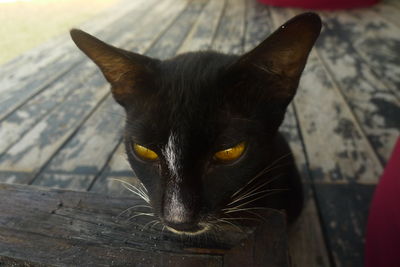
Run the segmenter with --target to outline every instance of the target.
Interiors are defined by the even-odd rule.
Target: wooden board
[[[99,266],[118,266],[130,264],[137,266],[237,266],[236,263],[242,262],[249,266],[288,266],[285,231],[284,216],[278,212],[269,213],[258,227],[242,227],[240,231],[228,227],[225,231],[219,231],[207,236],[195,238],[188,238],[163,231],[154,227],[149,227],[148,220],[138,216],[127,225],[124,215],[118,216],[126,209],[138,204],[140,200],[133,198],[119,198],[90,193],[83,193],[19,185],[0,184],[0,248],[0,263],[18,262],[62,265]]]
[[[184,12],[181,13],[176,19],[171,27],[166,30],[164,34],[160,36],[160,40],[151,47],[147,53],[147,55],[154,58],[163,59],[167,59],[173,57],[193,26],[204,7],[207,4],[208,0],[203,0],[199,1],[191,1],[188,5]]]
[[[393,85],[393,91],[387,86],[391,79],[394,83],[393,77],[397,75],[392,72],[397,72],[398,68],[393,66],[398,59],[398,49],[393,45],[395,37],[389,39],[389,35],[396,35],[396,32],[389,33],[383,38],[377,34],[383,35],[386,28],[382,26],[383,32],[374,30],[374,23],[363,25],[347,14],[335,17],[324,15],[325,23],[325,29],[322,33],[317,44],[319,56],[326,69],[331,73],[336,86],[344,96],[356,118],[363,126],[363,130],[383,163],[386,162],[396,141],[400,127],[400,103],[398,97],[396,98],[393,92],[398,92],[398,85]],[[358,45],[354,42],[357,37],[361,38]],[[372,45],[375,52],[371,53]]]
[[[319,184],[315,184],[317,197],[322,217],[323,225],[332,257],[336,266],[364,266],[364,253],[365,231],[367,223],[368,211],[375,187],[371,185],[355,184]]]
[[[187,36],[184,42],[180,47],[177,54],[180,54],[185,52],[194,51],[205,50],[210,49],[211,43],[215,35],[225,4],[225,0],[210,0],[204,8],[196,22]]]
[[[217,30],[215,37],[211,45],[211,49],[221,52],[232,54],[239,54],[243,53],[243,46],[245,26],[245,6],[248,1],[240,0],[227,0],[226,5],[219,24]]]
[[[303,147],[304,145],[296,118],[296,114],[294,109],[294,105],[290,105],[286,114],[284,122],[280,129],[291,147],[293,155],[296,161],[296,164],[302,178],[304,198],[304,203],[303,210],[300,216],[294,224],[289,227],[289,250],[293,266],[330,266],[330,261],[328,251],[325,242],[318,212],[314,189],[308,168],[307,156]]]

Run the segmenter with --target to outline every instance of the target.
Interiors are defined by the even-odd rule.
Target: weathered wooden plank
[[[84,190],[88,189],[92,182],[100,171],[101,171],[120,140],[122,135],[122,124],[125,116],[122,108],[110,96],[101,106],[79,130],[76,134],[52,159],[47,165],[34,182],[34,184],[73,189]],[[185,36],[182,33],[188,32],[199,12],[205,3],[197,2],[190,2],[186,9],[181,13],[177,19],[152,47],[156,47],[160,49],[162,54],[167,57],[175,54],[178,46],[183,40]],[[170,45],[173,41],[177,45]],[[79,183],[75,180],[81,180]]]
[[[257,1],[249,1],[248,4],[249,5],[246,11],[246,24],[244,46],[244,51],[249,51],[254,48],[262,41],[267,38],[269,34],[273,32],[275,27],[271,18],[270,9],[266,5],[262,4]]]
[[[385,1],[384,2],[384,3],[395,8],[400,9],[400,3],[396,0],[387,0]]]
[[[121,139],[124,117],[122,108],[114,100],[110,94],[96,111],[89,119],[69,141],[62,148],[50,161],[34,181],[33,184],[59,188],[65,188],[79,190],[86,190],[100,171]]]
[[[366,22],[364,27],[354,25],[362,25],[361,21],[368,19],[362,16],[357,22],[345,22],[351,17],[344,15],[333,17],[324,14],[326,25],[317,44],[318,53],[327,70],[331,73],[335,83],[345,97],[372,145],[377,152],[381,161],[386,162],[399,134],[400,124],[400,108],[399,101],[386,85],[391,81],[397,83],[399,77],[394,78],[392,73],[397,73],[400,68],[393,63],[399,60],[394,37],[385,36],[389,39],[370,37],[368,32],[374,32],[374,22]],[[367,63],[360,55],[361,47],[354,42],[351,36],[365,41],[363,45],[365,50],[374,43],[375,51],[368,52],[370,57]],[[398,85],[394,85],[396,90],[398,93]],[[390,70],[385,71],[388,65]],[[375,70],[376,76],[371,69]],[[375,43],[379,38],[380,42]]]
[[[136,214],[131,208],[144,203],[143,200],[132,197],[128,198],[120,198],[85,192],[58,190],[32,186],[1,184],[1,201],[0,206],[3,212],[0,216],[1,226],[10,229],[19,230],[64,239],[76,239],[90,241],[98,244],[119,245],[123,242],[130,247],[140,249],[140,245],[144,249],[171,252],[183,252],[184,248],[197,247],[225,249],[232,247],[252,232],[252,228],[241,227],[243,231],[228,227],[229,234],[223,231],[216,233],[220,237],[206,236],[211,241],[206,245],[204,240],[185,238],[167,231],[161,231],[162,227],[155,227],[145,224],[157,218],[145,216],[130,217]],[[144,208],[137,208],[134,210],[144,212]],[[25,215],[27,220],[21,220],[21,217]],[[271,218],[275,217],[270,213]]]
[[[350,47],[354,47],[355,55],[361,62],[369,67],[374,78],[380,81],[400,100],[400,93],[398,89],[400,85],[400,67],[399,69],[400,57],[398,50],[400,43],[400,28],[378,15],[380,13],[369,10],[356,10],[345,12],[339,14],[335,12],[331,13],[325,12],[321,14],[326,22],[329,30],[335,32],[336,36],[340,36],[340,40],[349,44]],[[367,19],[372,17],[373,20]],[[398,18],[396,22],[400,22]]]
[[[310,163],[311,171],[315,180],[327,182],[353,182],[369,184],[376,184],[379,176],[382,171],[382,166],[374,151],[361,129],[342,96],[333,83],[324,68],[316,54],[312,52],[308,61],[308,68],[305,70],[300,87],[295,103],[297,107],[305,145]]]
[[[373,12],[378,16],[380,16],[398,27],[400,27],[400,22],[399,18],[400,10],[400,6],[394,6],[387,2],[387,1],[383,1],[379,3],[379,4],[372,7],[368,10]]]
[[[30,66],[29,70],[24,68],[11,75],[9,79],[5,78],[1,80],[1,88],[3,88],[0,93],[0,120],[3,119],[16,109],[22,105],[32,97],[46,89],[50,85],[75,67],[84,60],[84,56],[80,53],[76,53],[76,47],[66,34],[64,42],[68,45],[60,45],[41,52],[40,56],[45,58],[45,60],[40,60],[33,66],[26,64],[26,67]],[[146,11],[152,6],[147,4],[143,5],[139,8],[135,8],[132,12],[124,16],[124,18],[118,21],[120,23],[117,28],[114,24],[108,27],[119,30],[114,31],[106,30],[100,31],[98,35],[101,37],[104,36],[106,41],[110,41],[121,36],[120,30],[130,29],[132,24],[135,24]]]
[[[76,96],[77,99],[64,102],[59,108],[55,110],[39,123],[16,144],[5,153],[0,160],[0,177],[3,181],[24,183],[28,182],[35,177],[38,171],[49,161],[52,156],[60,147],[76,130],[87,118],[97,104],[108,92],[108,86],[103,78],[99,76],[95,76],[94,78],[88,81],[88,87],[77,91],[81,94]],[[153,14],[157,18],[147,17],[141,22],[146,23],[151,19],[154,24],[154,28],[140,28],[136,35],[139,39],[135,43],[136,49],[139,45],[146,50],[157,37],[159,33],[166,29],[173,20],[185,7],[184,3],[180,4],[175,4],[173,9],[169,9],[166,13],[165,7],[169,5],[169,0],[159,5],[153,9]],[[126,42],[133,38],[126,35],[120,41]],[[165,27],[158,27],[162,25]]]
[[[319,58],[313,49],[310,55],[294,102],[296,107],[306,150],[308,157],[312,175],[315,181],[320,181],[338,183],[352,182],[365,183],[376,183],[382,170],[380,162],[373,150],[343,97],[341,93],[332,81]],[[293,15],[282,9],[274,8],[272,13],[275,21],[282,22]]]
[[[168,29],[160,38],[163,42],[157,42],[151,47],[147,53],[151,57],[162,59],[166,59],[171,57],[175,55],[182,42],[185,38],[191,29],[196,20],[204,7],[207,4],[208,0],[203,0],[199,1],[191,1],[184,12],[182,12],[180,16],[177,17],[175,22],[173,26]]]
[[[243,45],[245,26],[245,3],[248,1],[238,0],[227,0],[226,6],[224,12],[217,30],[215,38],[212,44],[212,49],[218,51],[226,53],[235,54],[241,54],[243,51]]]
[[[235,247],[231,251],[224,255],[224,266],[228,267],[235,266],[252,266],[256,267],[267,266],[277,266],[275,267],[292,266],[289,258],[287,254],[287,245],[286,240],[278,237],[287,237],[286,228],[279,228],[279,225],[282,225],[282,221],[278,218],[270,218],[266,217],[268,221],[268,225],[265,227],[259,227],[253,235],[253,239],[248,239],[239,246]],[[279,232],[273,231],[270,230],[273,229],[278,229]],[[270,239],[277,240],[272,243]],[[286,249],[280,249],[284,247]]]
[[[186,52],[193,51],[207,50],[210,48],[212,40],[216,32],[222,13],[223,9],[225,5],[225,0],[210,0],[208,4],[204,8],[198,19],[195,24],[192,28],[184,42],[180,47],[177,53],[178,54]]]
[[[102,78],[98,78],[90,77],[86,83],[82,87],[77,89],[61,104],[36,125],[3,155],[0,159],[0,177],[2,182],[6,182],[28,183],[57,150],[90,114],[97,105],[109,92],[109,87]],[[5,170],[10,173],[4,173]]]
[[[83,87],[87,80],[97,72],[92,63],[87,62],[83,64],[80,64],[66,75],[54,83],[42,93],[35,96],[24,105],[0,122],[0,156],[23,137],[23,135],[55,108],[56,108],[77,89]]]
[[[371,185],[351,184],[324,184],[316,183],[315,185],[321,213],[324,223],[324,227],[327,234],[326,235],[336,266],[349,266],[360,267],[364,266],[363,261],[363,257],[366,225],[368,216],[369,205],[374,191],[375,186]]]
[[[123,187],[121,183],[113,179],[123,180],[130,183],[134,185],[138,185],[140,183],[136,176],[133,172],[126,158],[125,149],[123,144],[120,144],[114,153],[104,170],[101,174],[96,180],[92,187],[88,189],[91,190],[90,191],[109,195],[116,196],[129,196],[133,194]]]
[[[280,130],[284,135],[290,146],[298,169],[302,178],[304,198],[304,204],[302,213],[295,223],[290,226],[288,235],[289,239],[289,251],[292,265],[302,267],[321,266],[330,266],[329,258],[327,249],[321,227],[317,209],[316,202],[312,185],[312,181],[309,174],[305,153],[294,110],[294,105],[290,105],[286,114],[284,122],[281,127]]]
[[[142,267],[149,266],[170,266],[217,267],[222,266],[222,256],[200,256],[184,255],[168,253],[162,253],[155,255],[154,253],[127,248],[125,244],[122,248],[118,247],[99,246],[94,244],[88,244],[80,239],[79,241],[64,239],[59,239],[52,237],[10,230],[0,227],[5,239],[14,241],[9,243],[3,242],[3,246],[7,248],[1,253],[10,257],[0,256],[0,264],[4,263],[7,266],[70,266],[138,266]],[[35,244],[31,244],[29,240],[36,240]]]
[[[140,202],[133,198],[121,198],[109,197],[99,194],[48,189],[29,186],[0,184],[0,207],[2,211],[0,215],[0,263],[3,256],[14,259],[37,262],[43,264],[101,266],[134,264],[136,266],[190,266],[236,266],[224,263],[233,259],[253,264],[246,264],[246,266],[263,266],[268,263],[268,266],[288,266],[285,247],[286,245],[284,217],[278,212],[269,212],[263,223],[254,232],[254,227],[243,228],[243,232],[228,228],[224,231],[218,231],[214,235],[192,238],[159,231],[151,227],[142,228],[146,220],[135,218],[130,226],[115,217],[125,210]],[[229,250],[243,240],[245,240],[238,249]]]

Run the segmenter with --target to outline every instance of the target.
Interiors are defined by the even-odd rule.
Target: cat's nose
[[[165,225],[178,231],[189,231],[194,228],[196,228],[196,221],[195,216],[191,211],[191,210],[182,209],[178,210],[180,212],[176,212],[178,211],[174,209],[170,210],[167,206],[164,210],[164,212],[163,221]]]
[[[189,207],[185,205],[175,205],[178,204],[174,202],[172,206],[168,201],[164,207],[163,214],[163,221],[165,225],[172,229],[177,231],[188,232],[195,232],[199,230],[197,223],[197,216],[195,212],[196,211],[195,207]]]

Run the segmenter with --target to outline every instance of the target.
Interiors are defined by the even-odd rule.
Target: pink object
[[[370,6],[379,2],[379,0],[257,0],[261,3],[274,6],[291,7],[298,7],[312,9],[344,9]]]
[[[388,267],[396,267],[400,266],[400,138],[399,138],[394,150],[376,189],[370,209],[367,228],[365,251],[365,267],[377,267],[381,266]]]

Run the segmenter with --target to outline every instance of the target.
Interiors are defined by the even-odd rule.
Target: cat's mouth
[[[199,235],[206,232],[211,228],[208,224],[202,223],[198,223],[197,225],[187,226],[184,227],[180,226],[170,226],[166,224],[164,224],[166,229],[176,234],[183,235],[191,235],[189,236]]]

